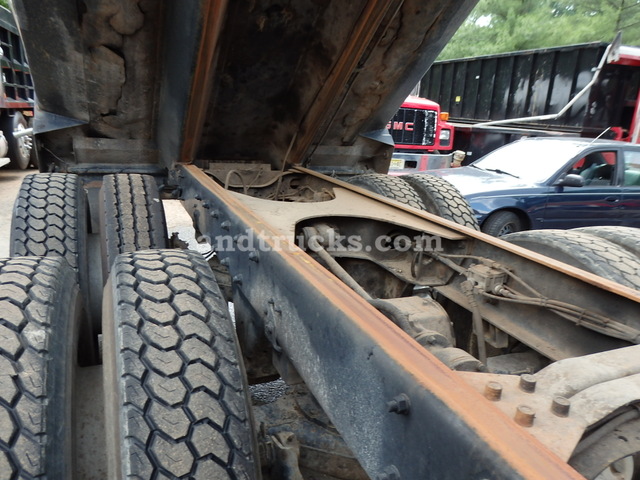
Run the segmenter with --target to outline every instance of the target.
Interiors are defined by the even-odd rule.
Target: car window
[[[492,152],[471,164],[475,167],[490,171],[500,170],[521,179],[536,182],[545,182],[562,169],[585,145],[572,142],[558,141],[528,141],[524,140],[508,144]]]
[[[583,177],[585,185],[613,185],[615,178],[615,166],[617,153],[614,151],[599,151],[592,152],[580,159],[571,167],[567,173],[572,174],[577,174]]]
[[[640,187],[640,152],[636,151],[624,151],[624,177],[623,184],[626,186]]]

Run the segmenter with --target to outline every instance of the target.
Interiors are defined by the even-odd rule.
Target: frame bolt
[[[219,211],[217,210],[213,210],[210,212],[210,216],[215,219],[219,218]]]
[[[499,383],[494,381],[490,381],[485,385],[484,396],[491,401],[498,401],[501,399],[502,391],[502,385]]]
[[[552,400],[551,410],[553,414],[559,417],[568,417],[570,408],[570,401],[566,398],[561,396],[557,396]]]
[[[259,261],[259,257],[257,252],[255,251],[251,251],[248,255],[248,259],[253,262],[258,263]]]
[[[393,398],[391,401],[387,402],[387,407],[389,412],[393,412],[398,414],[402,414],[407,415],[410,411],[410,399],[406,394],[402,393]]]
[[[528,393],[531,393],[535,392],[536,386],[536,379],[534,375],[528,374],[524,374],[520,376],[520,381],[519,385],[521,390]]]
[[[382,472],[375,476],[375,480],[402,480],[399,472],[395,465],[391,465],[386,467]]]
[[[231,223],[229,221],[225,221],[220,224],[221,228],[228,231],[230,229]]]
[[[240,274],[233,276],[232,280],[234,284],[242,285],[243,281],[243,278],[241,274]]]
[[[533,426],[535,416],[535,412],[530,406],[523,405],[518,406],[516,411],[515,418],[516,423],[524,427],[529,427]]]

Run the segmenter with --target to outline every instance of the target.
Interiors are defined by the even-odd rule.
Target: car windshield
[[[579,153],[583,146],[572,142],[556,141],[519,141],[507,145],[490,153],[470,165],[474,167],[501,174],[513,176],[528,182],[542,183],[548,180],[570,160]]]

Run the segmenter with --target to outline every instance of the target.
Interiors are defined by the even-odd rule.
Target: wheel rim
[[[514,233],[517,231],[513,223],[507,223],[499,230],[498,235],[499,236],[508,235],[506,234]]]
[[[32,140],[30,135],[24,135],[16,138],[20,156],[25,159],[29,158],[32,147]],[[17,134],[25,130],[24,125],[20,124],[14,129],[14,134]]]

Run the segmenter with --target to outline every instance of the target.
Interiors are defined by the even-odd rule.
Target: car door
[[[621,204],[622,210],[622,225],[633,227],[640,227],[640,150],[634,150],[628,149],[623,152],[624,159],[623,160],[624,164],[622,186],[622,200]]]
[[[584,185],[580,187],[551,186],[543,216],[543,228],[558,228],[563,229],[597,225],[620,225],[622,221],[622,193],[620,185],[618,158],[622,155],[617,149],[597,149],[593,148],[574,160],[556,180],[563,178],[568,173],[578,174],[584,178]]]

